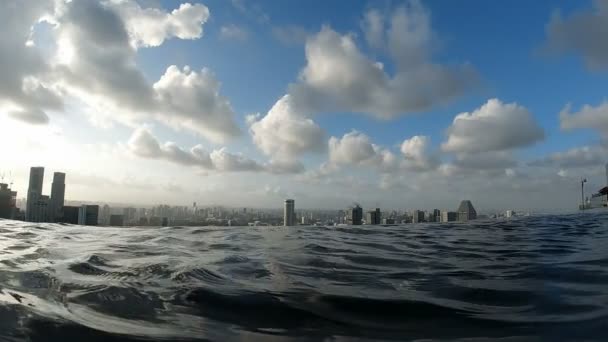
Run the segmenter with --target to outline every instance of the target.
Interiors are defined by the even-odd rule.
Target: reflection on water
[[[533,217],[507,221],[483,221],[466,224],[336,227],[229,227],[106,228],[0,221],[0,340],[31,341],[216,340],[278,341],[289,340],[405,340],[409,339],[518,340],[605,340],[608,323],[608,213]]]

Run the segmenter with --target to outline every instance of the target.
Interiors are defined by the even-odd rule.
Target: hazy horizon
[[[356,201],[367,207],[394,208],[456,208],[460,200],[469,199],[482,211],[527,208],[550,211],[575,210],[580,202],[581,176],[589,179],[584,188],[587,196],[606,185],[605,164],[608,160],[608,94],[608,44],[602,33],[608,30],[608,1],[536,1],[525,5],[526,17],[521,17],[522,5],[473,1],[468,6],[442,1],[351,1],[347,2],[213,1],[82,1],[46,0],[33,3],[10,0],[0,3],[0,131],[0,171],[23,199],[26,195],[30,166],[45,166],[44,193],[49,195],[53,172],[66,172],[66,200],[157,204],[206,203],[236,207],[280,208],[285,198],[295,198],[297,208],[344,208]]]

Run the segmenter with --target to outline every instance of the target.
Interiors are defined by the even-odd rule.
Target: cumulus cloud
[[[262,171],[279,174],[284,173],[297,173],[303,171],[303,166],[299,165],[290,165],[273,163],[261,164],[240,154],[235,154],[231,153],[224,147],[209,152],[201,145],[197,145],[188,150],[184,149],[172,142],[167,142],[162,145],[147,127],[140,127],[134,131],[127,144],[128,150],[135,155],[143,158],[152,159],[159,159],[182,165],[199,167],[205,170],[213,170],[219,172],[238,172],[247,171],[258,172]]]
[[[208,68],[204,68],[200,72],[192,71],[188,66],[181,70],[175,66],[169,66],[162,77],[153,85],[162,112],[157,113],[157,118],[175,127],[193,130],[215,142],[223,142],[241,133],[234,120],[234,112],[228,100],[219,94],[220,84]]]
[[[580,54],[589,68],[596,69],[604,68],[608,67],[608,42],[606,38],[608,35],[608,0],[595,0],[593,10],[588,10],[575,13],[563,19],[559,12],[554,13],[550,21],[546,26],[547,40],[545,49],[551,52],[558,53],[567,53],[572,52]]]
[[[608,102],[604,102],[596,107],[588,105],[583,106],[580,111],[573,113],[572,114],[570,105],[566,106],[560,113],[560,124],[562,129],[568,130],[584,128],[597,129],[603,136],[608,136]]]
[[[357,131],[351,131],[341,138],[331,137],[328,142],[329,162],[336,165],[347,165],[374,166],[383,169],[389,169],[396,166],[397,159],[392,152],[372,143],[370,138],[366,135]]]
[[[6,0],[0,6],[0,74],[2,78],[0,85],[0,112],[4,112],[13,118],[27,122],[37,124],[48,122],[47,111],[54,110],[58,111],[63,109],[63,103],[59,91],[50,84],[51,66],[42,55],[37,47],[30,41],[32,26],[43,17],[53,12],[53,3],[49,1],[37,1],[24,6],[23,2],[16,0]]]
[[[184,3],[169,13],[162,9],[156,8],[142,8],[136,1],[118,1],[110,4],[118,10],[125,23],[133,44],[137,46],[151,47],[160,46],[167,39],[174,37],[181,39],[197,39],[201,37],[203,33],[203,24],[206,23],[210,15],[208,8],[201,4],[196,4]]]
[[[248,31],[234,24],[225,25],[220,28],[220,38],[227,40],[237,40],[242,41],[247,40],[248,36],[249,36]]]
[[[417,135],[403,141],[400,147],[401,152],[405,159],[403,166],[408,169],[420,171],[424,171],[436,168],[439,163],[439,157],[430,151],[430,137],[426,136],[419,136]]]
[[[378,12],[368,13],[362,24],[365,29],[374,30],[368,36],[380,45],[385,45],[397,68],[392,74],[385,71],[383,64],[367,57],[358,47],[352,35],[342,35],[325,25],[317,34],[308,36],[305,47],[306,65],[301,72],[297,82],[289,86],[287,95],[278,100],[265,117],[261,119],[250,117],[249,121],[254,143],[265,153],[274,157],[291,158],[309,151],[319,151],[323,148],[319,143],[324,133],[311,118],[314,114],[334,111],[366,113],[380,119],[391,119],[403,114],[424,110],[455,97],[472,88],[477,82],[477,73],[468,65],[451,67],[434,63],[430,60],[432,40],[429,13],[416,1],[411,1],[407,6],[397,9],[388,21]],[[393,160],[395,156],[387,151],[376,151],[387,160]],[[380,44],[386,39],[386,44]]]
[[[551,166],[563,168],[570,168],[585,167],[601,165],[608,159],[608,151],[602,146],[583,146],[570,149],[566,151],[553,153],[547,156],[528,163],[531,166]]]
[[[289,95],[285,95],[273,106],[266,116],[262,118],[252,116],[248,117],[248,122],[250,126],[250,130],[254,142],[261,151],[277,160],[288,161],[292,161],[301,155],[307,152],[318,152],[324,150],[325,133],[313,120],[306,117],[295,105]]]
[[[465,64],[451,67],[434,63],[430,59],[432,40],[429,15],[418,2],[414,1],[407,6],[398,9],[392,14],[389,28],[379,28],[383,22],[378,12],[368,13],[366,22],[371,22],[367,33],[368,39],[372,39],[372,44],[378,45],[386,38],[387,49],[398,69],[392,74],[386,72],[382,63],[372,60],[363,54],[357,45],[353,36],[340,34],[325,25],[319,33],[308,38],[305,49],[307,64],[300,74],[299,82],[291,85],[289,93],[293,95],[295,101],[314,112],[335,111],[349,111],[370,114],[378,118],[389,119],[408,113],[426,110],[437,104],[442,103],[462,94],[476,85],[477,74],[471,66]]]
[[[234,119],[234,113],[228,100],[220,94],[220,84],[209,69],[204,68],[199,72],[191,70],[187,66],[181,69],[173,65],[169,66],[159,80],[152,85],[137,66],[136,57],[138,48],[144,46],[157,46],[167,39],[174,37],[182,39],[196,39],[202,35],[202,26],[210,16],[206,6],[184,4],[170,13],[158,8],[142,8],[133,1],[110,2],[74,1],[58,7],[53,19],[56,23],[57,53],[55,57],[56,69],[60,84],[71,94],[99,113],[97,120],[104,116],[109,120],[136,126],[152,118],[178,129],[190,130],[214,142],[221,143],[241,133]]]
[[[499,99],[491,99],[485,104],[471,113],[465,112],[457,115],[448,129],[448,140],[442,144],[442,149],[447,152],[470,153],[498,151],[502,151],[527,146],[544,139],[544,131],[536,122],[530,112],[526,108],[513,103],[504,105]]]

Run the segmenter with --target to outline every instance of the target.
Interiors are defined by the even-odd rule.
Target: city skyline
[[[575,210],[580,202],[580,177],[586,178],[589,195],[604,185],[604,164],[608,159],[607,53],[603,30],[608,29],[607,0],[536,1],[526,5],[526,18],[521,17],[521,7],[474,0],[468,6],[434,1],[371,1],[290,3],[273,1],[86,1],[42,0],[32,4],[11,0],[0,3],[0,26],[3,85],[0,89],[0,174],[10,174],[19,198],[27,197],[29,168],[34,164],[69,174],[69,184],[65,190],[65,200],[120,202],[148,205],[198,203],[223,206],[274,208],[286,198],[297,199],[298,208],[341,208],[356,199],[366,208],[451,208],[463,198],[473,200],[477,210]],[[45,177],[43,188],[52,189],[52,177]],[[575,33],[586,36],[584,43],[574,39]]]
[[[109,226],[113,227],[134,226],[161,226],[176,225],[257,226],[336,225],[377,225],[417,223],[444,223],[456,221],[463,222],[484,218],[512,217],[516,215],[516,211],[508,210],[504,213],[489,215],[478,215],[470,200],[462,200],[456,212],[447,209],[417,210],[410,212],[406,210],[388,210],[383,213],[378,207],[363,214],[363,208],[356,202],[345,210],[315,210],[305,209],[295,210],[295,199],[285,199],[281,218],[277,210],[254,209],[248,212],[246,208],[239,209],[211,208],[199,207],[197,202],[193,202],[191,207],[159,205],[150,209],[130,207],[113,208],[106,204],[91,204],[83,203],[78,206],[68,205],[65,200],[66,174],[62,172],[54,172],[50,196],[44,195],[43,183],[45,168],[40,166],[32,166],[30,171],[27,195],[25,206],[17,204],[15,191],[6,183],[0,183],[0,218],[5,219],[22,220],[27,222],[73,224],[88,226]],[[606,187],[601,191],[593,205],[605,206],[605,197]],[[608,180],[608,163],[605,174]]]

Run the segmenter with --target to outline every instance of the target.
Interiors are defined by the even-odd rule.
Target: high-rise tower
[[[53,181],[51,191],[49,218],[51,222],[54,222],[61,217],[64,204],[65,194],[65,173],[55,172],[53,177]]]
[[[295,223],[295,203],[293,199],[286,199],[284,203],[284,226],[293,226]]]
[[[27,195],[26,214],[26,221],[32,221],[34,212],[34,208],[36,204],[42,195],[43,182],[44,174],[44,167],[31,167],[30,172],[29,182]]]

